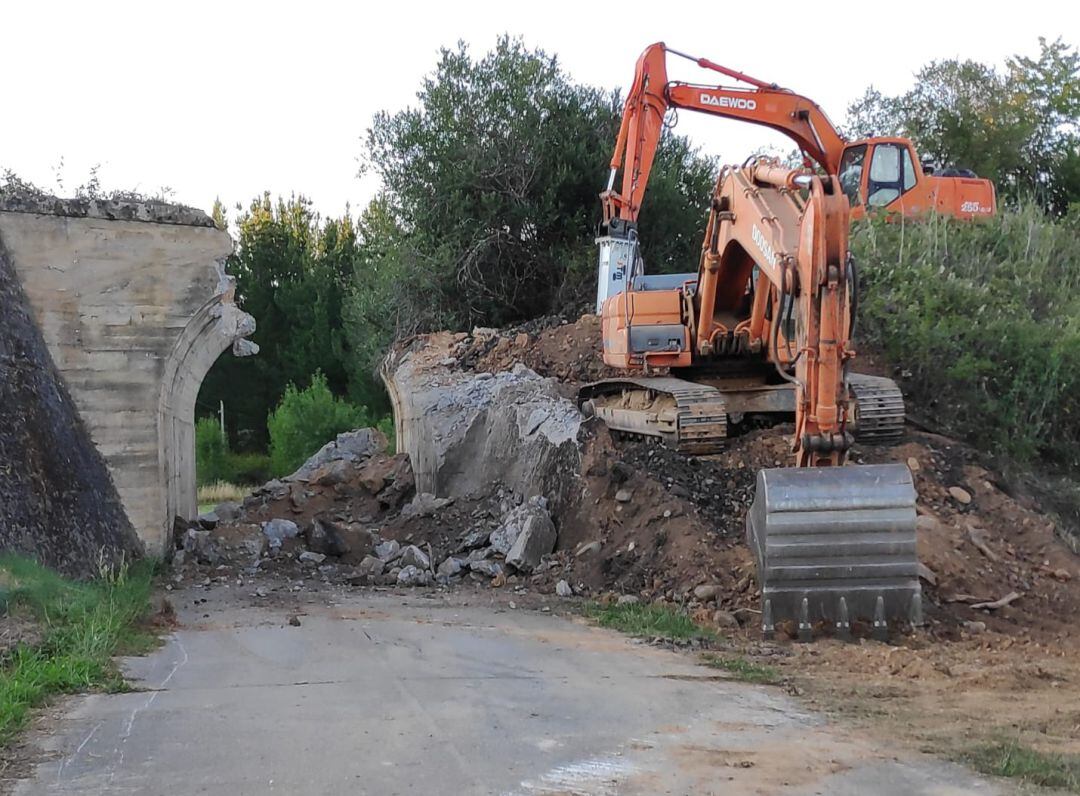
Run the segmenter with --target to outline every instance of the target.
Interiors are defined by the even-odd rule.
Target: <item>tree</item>
[[[216,197],[212,207],[211,216],[216,227],[221,230],[227,231],[228,225],[227,212],[219,197]]]
[[[270,441],[270,464],[272,473],[276,478],[293,472],[324,445],[339,434],[370,424],[364,410],[332,395],[322,372],[315,372],[307,388],[299,390],[291,383],[287,385],[280,403],[267,419]]]
[[[266,443],[266,415],[278,403],[288,383],[305,386],[317,370],[322,372],[333,394],[344,395],[348,386],[346,338],[342,330],[342,306],[357,254],[356,229],[349,215],[323,222],[304,196],[273,200],[265,193],[237,217],[238,246],[225,267],[236,278],[238,298],[243,308],[256,319],[257,327],[253,340],[261,346],[258,356],[239,359],[225,354],[214,365],[203,384],[199,402],[204,408],[216,408],[218,400],[225,400],[231,433],[241,429],[251,432],[254,444]]]
[[[475,60],[464,44],[442,51],[440,62],[418,92],[419,105],[395,114],[378,113],[367,135],[368,164],[381,176],[385,189],[384,208],[398,231],[393,244],[380,255],[383,267],[395,273],[407,288],[397,309],[399,326],[406,330],[507,324],[589,303],[594,273],[593,239],[599,214],[598,192],[605,182],[621,109],[617,94],[573,83],[553,57],[540,50],[527,50],[520,40],[502,37],[494,50]],[[712,184],[712,164],[693,151],[684,139],[668,134],[660,147],[645,210],[650,221],[642,231],[644,253],[654,269],[688,270],[696,266],[703,214]]]
[[[412,271],[402,259],[402,231],[394,217],[385,195],[380,195],[371,202],[361,215],[357,225],[358,247],[350,288],[344,307],[344,326],[347,342],[350,395],[356,403],[368,407],[372,414],[377,416],[390,412],[389,400],[377,372],[382,360],[402,324],[401,311],[416,289],[407,279]]]
[[[1009,59],[1004,72],[973,61],[946,60],[933,62],[918,72],[914,89],[890,98],[871,87],[849,107],[846,131],[853,138],[877,135],[902,135],[911,137],[920,153],[939,165],[954,165],[969,168],[994,181],[1000,194],[1012,200],[1030,194],[1053,213],[1062,214],[1070,203],[1080,198],[1080,53],[1058,40],[1050,44],[1040,38],[1040,55],[1036,60],[1019,56]]]

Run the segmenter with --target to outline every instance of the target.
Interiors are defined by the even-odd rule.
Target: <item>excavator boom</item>
[[[825,174],[839,175],[856,215],[862,215],[868,207],[909,215],[919,215],[931,211],[967,218],[996,214],[996,198],[992,183],[969,176],[933,176],[926,174],[908,139],[888,138],[849,142],[841,135],[822,109],[809,98],[730,68],[676,51],[659,42],[649,46],[638,59],[611,162],[607,189],[601,194],[605,226],[613,219],[636,223],[668,109],[681,109],[744,121],[773,129],[789,137],[804,155],[804,165],[816,164]],[[666,57],[669,53],[746,85],[737,87],[668,81]],[[623,171],[620,191],[614,188],[619,169]],[[882,161],[875,161],[880,149]]]

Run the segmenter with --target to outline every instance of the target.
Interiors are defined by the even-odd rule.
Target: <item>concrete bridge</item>
[[[175,516],[193,520],[197,513],[194,450],[194,407],[200,385],[213,362],[230,346],[237,355],[253,354],[258,348],[245,338],[254,331],[254,320],[235,305],[233,280],[224,272],[224,262],[233,249],[232,239],[201,211],[162,203],[94,200],[65,200],[35,195],[0,198],[0,243],[16,273],[53,360],[92,439],[105,460],[130,521],[150,554],[163,554]]]

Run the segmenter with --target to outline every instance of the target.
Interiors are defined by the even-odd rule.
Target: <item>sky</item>
[[[217,196],[230,208],[263,193],[307,195],[324,215],[339,216],[349,204],[356,215],[379,188],[377,175],[357,176],[365,131],[378,110],[396,111],[414,104],[422,77],[434,69],[440,48],[464,40],[478,56],[490,48],[501,33],[513,34],[556,55],[574,80],[609,88],[629,86],[638,54],[653,41],[709,59],[810,96],[839,124],[848,104],[872,84],[887,94],[908,89],[917,70],[932,59],[960,57],[1001,65],[1010,54],[1037,54],[1039,35],[1080,45],[1080,4],[1061,0],[1026,0],[1019,14],[1014,3],[909,0],[905,3],[817,4],[786,2],[543,2],[287,2],[230,0],[169,2],[27,2],[0,0],[0,26],[4,40],[3,117],[0,121],[0,166],[55,192],[72,194],[97,164],[102,187],[153,194],[167,187],[173,200],[208,210]],[[790,149],[783,137],[764,128],[682,112],[676,129],[725,162],[739,162],[763,145]],[[721,76],[675,60],[668,67],[672,78],[708,83]],[[832,6],[834,16],[822,20],[809,15]]]

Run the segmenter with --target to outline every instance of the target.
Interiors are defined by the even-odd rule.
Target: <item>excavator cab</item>
[[[996,197],[992,183],[967,171],[953,173],[948,170],[939,175],[930,175],[924,171],[910,140],[903,138],[872,138],[845,145],[839,164],[838,176],[842,189],[849,199],[854,219],[876,211],[915,216],[933,211],[963,218],[992,215],[996,213]]]
[[[846,147],[842,156],[838,175],[842,189],[848,197],[851,207],[867,209],[886,208],[896,205],[895,209],[901,210],[899,200],[916,188],[921,172],[916,170],[914,154],[910,143],[903,140],[870,140],[856,143]]]

